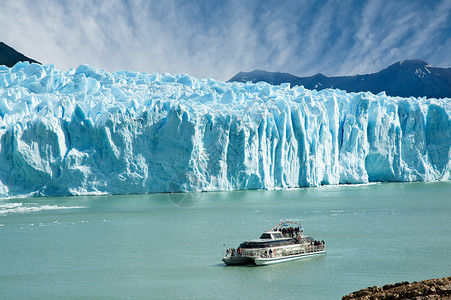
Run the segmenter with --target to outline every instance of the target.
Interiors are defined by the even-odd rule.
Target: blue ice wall
[[[0,196],[37,195],[68,195],[232,190],[245,189],[268,189],[335,184],[398,181],[424,181],[449,180],[451,173],[451,103],[450,99],[434,99],[389,97],[384,94],[354,93],[331,89],[320,92],[286,84],[275,86],[264,83],[226,83],[208,79],[199,79],[183,74],[151,74],[135,72],[108,72],[84,65],[66,72],[38,64],[18,63],[12,68],[0,67]]]

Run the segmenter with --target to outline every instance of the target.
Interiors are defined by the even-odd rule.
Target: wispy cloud
[[[443,45],[444,40],[450,37],[450,11],[449,2],[444,1],[435,7],[432,2],[413,2],[409,3],[400,1],[385,2],[373,1],[366,4],[361,15],[362,23],[355,35],[355,43],[349,49],[348,63],[343,65],[341,72],[351,74],[375,71],[396,61],[412,58],[419,58],[441,66],[449,66],[451,62],[448,54],[451,49],[444,51],[442,59],[437,60],[431,54],[434,48]]]
[[[4,0],[0,12],[0,39],[24,54],[45,63],[54,63],[58,68],[67,69],[83,64],[90,64],[111,71],[125,69],[154,72],[186,73],[200,77],[211,77],[225,81],[240,70],[264,69],[272,71],[288,72],[299,75],[310,75],[321,72],[327,75],[352,74],[374,72],[396,61],[411,58],[425,59],[434,65],[447,66],[451,65],[451,7],[449,1],[332,1],[162,1],[127,0],[79,1],[58,1]]]

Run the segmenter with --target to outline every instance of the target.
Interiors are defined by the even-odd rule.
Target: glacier
[[[451,173],[451,102],[449,98],[439,99],[388,97],[384,92],[375,95],[368,92],[350,93],[336,89],[318,91],[285,84],[275,86],[265,83],[227,83],[209,79],[200,79],[184,74],[154,74],[126,71],[108,72],[85,64],[65,72],[48,65],[20,62],[11,68],[0,66],[0,197],[145,193],[258,189],[282,189],[298,187],[376,182],[449,180]]]

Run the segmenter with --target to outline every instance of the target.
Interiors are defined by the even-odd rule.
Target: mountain
[[[230,79],[229,82],[245,82],[250,81],[255,83],[261,81],[276,85],[283,83],[289,83],[293,86],[297,85],[301,85],[308,89],[313,89],[320,90],[328,88],[336,88],[351,92],[369,91],[376,94],[384,90],[387,95],[394,96],[408,97],[412,96],[417,97],[440,98],[451,97],[451,68],[442,68],[430,66],[427,62],[415,59],[398,62],[376,73],[363,75],[328,77],[320,73],[310,77],[300,77],[285,73],[257,70],[250,72],[240,72]]]
[[[155,74],[121,71],[111,73],[84,65],[67,72],[59,71],[52,65],[44,66],[24,62],[9,68],[0,65],[0,197],[27,195],[57,195],[114,194],[290,188],[294,187],[396,181],[430,181],[451,179],[451,108],[449,99],[404,98],[368,93],[349,93],[336,89],[317,91],[297,86],[225,82],[196,78],[183,74]]]
[[[2,42],[0,42],[0,65],[4,65],[8,67],[10,67],[14,66],[17,62],[22,61],[27,61],[31,63],[33,63],[32,62],[41,64],[40,63],[30,58],[29,58],[18,52],[11,47]]]

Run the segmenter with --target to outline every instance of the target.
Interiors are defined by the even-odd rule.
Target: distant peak
[[[428,65],[428,63],[422,60],[418,59],[408,59],[410,60],[406,60],[395,63],[394,65],[398,65],[404,67],[423,67]]]
[[[325,76],[325,75],[321,73],[318,73],[314,75],[311,77],[316,78],[324,78],[328,76]]]

